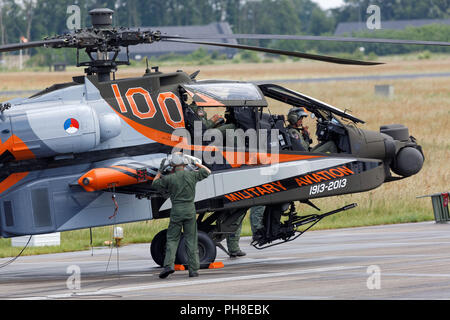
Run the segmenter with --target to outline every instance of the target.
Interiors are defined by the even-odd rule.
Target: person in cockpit
[[[291,138],[295,139],[296,142],[300,144],[300,145],[304,150],[302,151],[310,151],[310,144],[312,143],[307,126],[303,126],[303,119],[307,117],[308,113],[306,112],[305,108],[301,107],[294,107],[289,110],[287,118],[289,123],[287,127],[288,132]]]
[[[313,142],[308,131],[308,127],[303,125],[303,121],[308,115],[306,109],[302,107],[294,107],[289,110],[288,116],[288,120],[289,124],[287,128],[291,138],[295,139],[293,145],[300,145],[299,148],[303,148],[305,151],[309,151],[317,153],[337,153],[338,151],[336,144],[332,141],[324,141],[313,147],[311,147],[312,142]]]
[[[206,129],[210,129],[213,128],[217,129],[223,133],[224,137],[227,129],[233,129],[233,131],[236,127],[235,125],[231,123],[229,124],[225,124],[225,119],[217,114],[216,114],[208,120],[207,114],[203,107],[198,106],[194,103],[190,105],[191,108],[197,115],[202,121]]]

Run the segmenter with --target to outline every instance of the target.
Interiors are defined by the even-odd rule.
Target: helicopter
[[[154,190],[151,185],[162,159],[168,158],[175,149],[192,155],[211,169],[213,174],[197,184],[195,201],[199,234],[199,257],[202,268],[215,261],[218,247],[226,252],[220,241],[238,229],[234,222],[254,206],[265,206],[264,231],[259,239],[252,243],[257,250],[296,239],[323,218],[356,207],[354,203],[326,213],[300,216],[295,207],[295,201],[320,209],[310,200],[372,190],[386,183],[410,177],[421,171],[425,158],[421,147],[405,126],[398,124],[380,126],[380,131],[362,130],[356,125],[364,121],[345,111],[302,93],[272,83],[258,84],[240,81],[197,80],[198,71],[190,75],[182,71],[163,73],[156,67],[146,69],[142,77],[119,79],[115,77],[118,65],[129,65],[128,46],[166,41],[228,47],[349,65],[372,66],[381,62],[363,61],[237,44],[205,41],[216,37],[209,35],[178,36],[145,29],[116,28],[112,26],[113,11],[109,9],[95,9],[90,11],[92,27],[38,41],[0,46],[0,52],[39,47],[77,49],[77,67],[85,67],[85,75],[73,77],[71,82],[56,84],[28,98],[16,98],[0,104],[0,236],[6,238],[82,229],[170,217],[171,203],[168,195]],[[316,138],[323,143],[331,141],[337,146],[337,153],[318,153],[300,148],[288,133],[283,115],[273,115],[265,111],[268,106],[268,97],[289,107],[305,108],[317,121]],[[207,131],[198,115],[192,110],[191,105],[206,108],[225,108],[224,124],[231,124],[242,134],[231,137],[233,142],[240,140],[241,145],[224,144],[217,131],[206,138]],[[216,38],[341,41],[450,46],[447,42],[308,36],[233,34]],[[162,267],[165,252],[166,230],[161,230],[152,240],[150,250],[153,260]],[[182,237],[177,255],[178,264],[188,264]],[[86,50],[89,61],[80,61],[79,50]],[[118,60],[119,52],[125,47],[128,59]],[[256,148],[252,142],[247,132],[255,133]]]

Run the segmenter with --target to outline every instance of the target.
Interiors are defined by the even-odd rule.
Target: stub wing
[[[216,171],[207,179],[197,184],[196,202],[201,204],[209,210],[216,210],[222,207],[248,206],[301,200],[368,190],[375,188],[385,181],[383,162],[376,160],[351,158],[343,157],[318,157],[308,159],[288,161],[269,165],[242,166],[237,168]],[[156,193],[151,188],[151,184],[157,172],[157,167],[141,162],[127,162],[114,165],[94,168],[83,174],[77,182],[86,192],[105,191],[133,194],[144,197]],[[168,203],[161,210],[170,209]]]

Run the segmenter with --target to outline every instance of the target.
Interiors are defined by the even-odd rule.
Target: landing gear
[[[165,229],[156,234],[151,243],[150,250],[151,255],[153,259],[158,265],[163,266],[164,262],[165,254],[166,250],[167,230],[168,229]]]
[[[208,268],[209,265],[215,261],[217,254],[216,244],[214,242],[208,235],[208,234],[202,231],[198,231],[198,248],[199,256],[200,268]],[[188,264],[188,256],[186,248],[186,241],[184,237],[182,237],[177,251],[177,258],[181,264],[186,265]]]
[[[207,233],[199,230],[198,233],[198,245],[200,268],[207,268],[209,264],[215,261],[217,254],[216,245],[213,240],[209,237]],[[151,255],[153,259],[158,265],[163,266],[165,257],[167,236],[167,229],[164,229],[157,234],[154,238],[151,243],[150,249]],[[184,236],[181,236],[175,260],[175,264],[186,265],[188,264],[188,256],[185,247],[186,247],[185,242],[186,243]]]
[[[217,246],[221,249],[228,255],[230,255],[221,243],[225,239],[227,235],[234,234],[239,227],[243,217],[249,208],[241,208],[239,209],[225,210],[212,213],[206,217],[206,213],[199,214],[197,221],[198,235],[198,245],[200,268],[206,268],[215,261],[217,254]],[[151,244],[151,255],[153,260],[159,265],[163,267],[166,247],[167,229],[159,232],[154,238]],[[188,265],[188,260],[187,253],[185,247],[185,239],[181,235],[179,246],[177,252],[175,264]]]

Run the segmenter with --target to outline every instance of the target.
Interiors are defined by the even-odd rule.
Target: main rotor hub
[[[112,24],[114,11],[110,9],[106,8],[100,8],[98,9],[94,9],[89,12],[89,15],[91,15],[92,26],[97,29],[107,29],[112,27]]]

